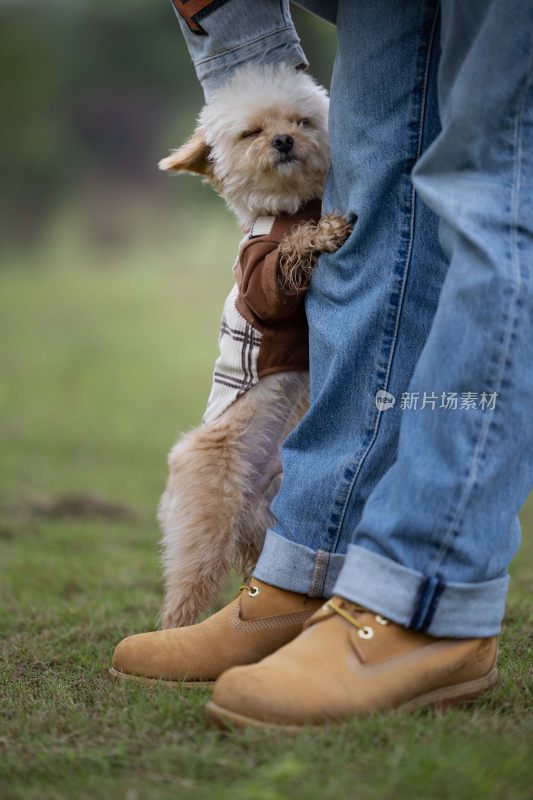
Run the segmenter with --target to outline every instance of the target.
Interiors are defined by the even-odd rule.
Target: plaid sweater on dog
[[[224,305],[219,340],[220,354],[215,364],[211,391],[203,421],[207,423],[213,422],[233,403],[266,375],[295,370],[308,370],[308,334],[302,293],[294,293],[283,289],[280,277],[278,245],[285,234],[289,233],[294,226],[309,221],[318,221],[321,213],[321,200],[312,200],[294,216],[259,217],[241,242],[234,270],[236,282]]]

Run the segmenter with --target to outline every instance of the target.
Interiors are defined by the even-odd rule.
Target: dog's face
[[[285,67],[246,67],[237,72],[230,81],[214,93],[200,115],[198,127],[189,142],[160,163],[160,168],[174,172],[187,171],[203,175],[224,198],[245,225],[261,214],[295,213],[305,201],[321,196],[329,162],[327,134],[327,117],[328,101],[324,90],[317,86],[309,76]]]

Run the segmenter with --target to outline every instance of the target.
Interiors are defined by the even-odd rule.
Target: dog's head
[[[203,176],[223,197],[245,226],[258,215],[294,214],[305,201],[321,196],[329,162],[327,131],[328,98],[324,89],[316,84],[311,77],[286,66],[262,66],[246,66],[236,71],[228,82],[214,92],[200,114],[197,128],[189,141],[160,162],[160,168],[172,172],[191,172]]]

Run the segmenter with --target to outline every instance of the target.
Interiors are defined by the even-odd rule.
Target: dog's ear
[[[161,160],[158,165],[160,170],[172,172],[187,172],[208,177],[212,174],[212,164],[209,159],[211,151],[210,147],[206,142],[204,132],[202,128],[198,127],[194,132],[189,140],[178,149],[173,151],[171,155]]]

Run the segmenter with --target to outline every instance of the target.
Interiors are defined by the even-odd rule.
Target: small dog
[[[338,250],[350,233],[350,222],[341,215],[320,216],[320,201],[329,164],[327,129],[328,94],[307,75],[284,66],[242,67],[215,93],[201,112],[197,127],[189,141],[158,164],[164,171],[198,173],[222,196],[246,232],[234,268],[236,284],[225,303],[220,338],[220,355],[215,365],[212,390],[201,426],[183,436],[169,453],[169,478],[157,512],[162,532],[163,567],[166,593],[161,616],[164,628],[193,624],[216,598],[233,565],[245,575],[253,569],[273,518],[269,506],[281,483],[280,444],[306,411],[308,386],[308,342],[303,297],[318,254]]]

